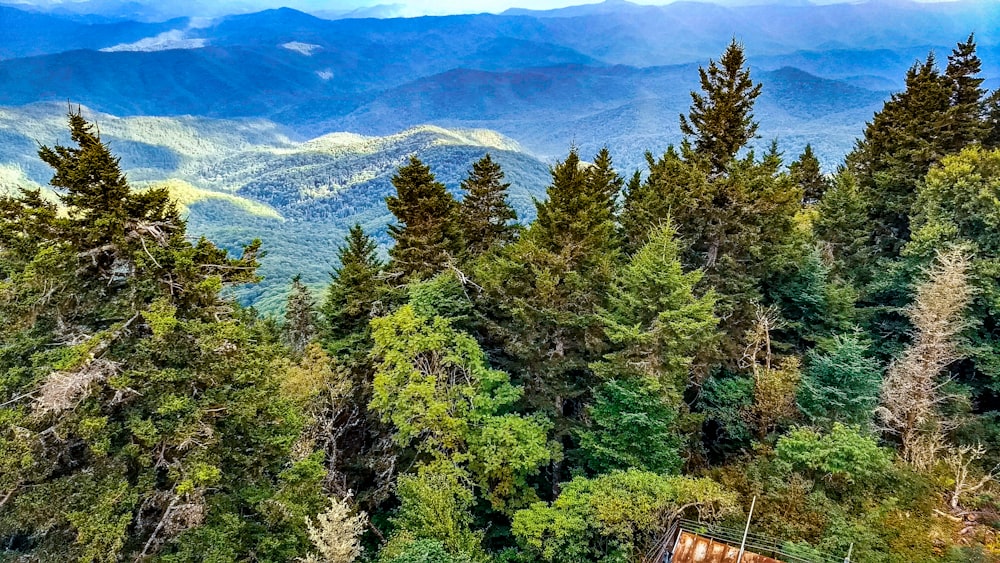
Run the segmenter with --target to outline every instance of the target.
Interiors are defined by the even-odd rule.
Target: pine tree
[[[944,73],[950,82],[952,91],[950,105],[944,118],[945,122],[941,144],[947,153],[957,153],[969,144],[982,141],[986,132],[986,125],[983,120],[985,90],[981,86],[984,80],[978,76],[983,65],[977,54],[974,36],[970,34],[966,41],[958,44],[948,58],[949,62]]]
[[[428,166],[424,165],[416,156],[412,156],[408,164],[400,168],[392,180],[397,193],[386,198],[387,207],[401,224],[388,226],[389,233],[395,241],[395,245],[389,252],[391,259],[388,269],[400,282],[431,277],[442,270],[458,255],[461,248],[460,230],[456,220],[457,202],[441,183],[436,181]]]
[[[307,346],[317,334],[316,302],[309,289],[302,283],[300,274],[292,278],[291,289],[286,303],[285,320],[283,327],[283,335],[286,343],[296,355],[301,355]]]
[[[984,134],[982,143],[984,147],[992,149],[1000,148],[1000,90],[995,90],[984,102],[984,112],[985,116],[984,125]]]
[[[811,145],[807,144],[802,154],[788,167],[792,179],[803,192],[803,201],[807,204],[817,204],[829,186],[829,181],[823,174],[818,160],[814,154]]]
[[[600,203],[606,206],[612,218],[617,215],[618,207],[618,200],[624,186],[624,179],[615,171],[612,158],[607,147],[603,147],[595,157],[593,166],[589,171],[589,180],[591,185],[588,189],[588,193],[603,194],[603,198]]]
[[[803,377],[798,396],[799,408],[811,423],[829,427],[836,422],[859,426],[870,425],[878,402],[881,379],[881,371],[877,361],[871,358],[869,348],[858,335],[837,336],[826,349],[811,351],[808,356],[808,366]]]
[[[626,191],[623,209],[620,218],[626,249],[636,251],[644,245],[651,230],[661,226],[671,216],[671,209],[677,202],[678,195],[685,193],[702,193],[706,191],[709,180],[702,161],[688,147],[684,147],[686,159],[673,146],[669,146],[664,155],[657,160],[647,151],[646,157],[649,173],[644,182],[638,170],[633,176]]]
[[[761,85],[752,83],[749,70],[745,68],[746,61],[742,45],[733,39],[717,64],[714,60],[710,60],[708,68],[700,67],[699,72],[702,93],[691,92],[692,106],[688,117],[680,115],[680,127],[683,134],[694,137],[694,149],[709,160],[714,173],[721,173],[741,149],[756,136],[758,125],[752,113],[754,102],[761,92]]]
[[[603,168],[589,167],[583,165],[575,148],[563,162],[556,165],[552,171],[553,183],[547,191],[547,200],[536,203],[537,219],[532,226],[537,242],[548,250],[564,254],[571,262],[581,261],[580,265],[599,257],[600,252],[610,250],[614,226],[609,194],[612,189],[607,181],[612,172],[610,157],[605,158]],[[604,175],[598,181],[593,179],[594,170]]]
[[[678,231],[668,223],[653,229],[649,240],[618,273],[610,289],[607,307],[601,316],[607,335],[615,350],[592,367],[599,376],[640,379],[678,404],[687,385],[691,363],[699,351],[713,341],[718,320],[713,313],[715,294],[696,297],[694,290],[703,277],[700,271],[686,273],[682,270],[680,245],[675,238]]]
[[[870,202],[870,243],[876,256],[897,257],[902,246],[909,237],[909,220],[918,185],[932,165],[939,161],[948,149],[940,144],[952,95],[952,89],[949,79],[938,72],[932,52],[923,63],[916,64],[907,71],[905,91],[893,95],[883,108],[867,126],[864,135],[847,159],[847,166],[857,179],[866,199]]]
[[[678,473],[682,462],[680,454],[682,441],[677,428],[678,410],[675,403],[664,396],[662,392],[642,380],[630,379],[613,379],[598,385],[594,399],[587,409],[592,425],[582,432],[580,447],[586,466],[597,475],[617,470],[639,469],[660,474]]]
[[[871,248],[869,244],[869,203],[859,187],[854,175],[842,168],[834,178],[831,185],[817,205],[819,214],[815,223],[815,232],[823,247],[824,253],[831,258],[833,274],[861,285],[870,281],[871,270],[870,265]]]
[[[0,199],[0,328],[0,362],[0,395],[9,401],[2,410],[3,426],[19,431],[0,433],[0,494],[4,495],[0,536],[32,538],[20,546],[28,559],[111,561],[175,557],[180,560],[264,558],[289,561],[305,554],[306,538],[293,520],[273,517],[275,509],[287,514],[315,514],[321,506],[322,464],[308,449],[293,461],[290,450],[303,431],[304,413],[280,389],[282,347],[272,323],[262,322],[219,293],[254,279],[259,242],[248,246],[242,258],[234,258],[204,239],[189,243],[184,226],[164,190],[132,192],[108,148],[77,112],[69,117],[75,147],[43,147],[39,153],[55,169],[53,183],[63,189],[64,214],[42,199],[37,191]]]
[[[377,246],[374,240],[366,234],[359,224],[355,224],[345,239],[345,243],[338,251],[339,265],[331,275],[332,279],[321,312],[323,316],[324,338],[335,354],[354,336],[366,333],[369,321],[380,313],[379,304],[386,295],[384,283],[379,277],[383,266],[377,255]]]
[[[599,358],[605,346],[605,336],[597,313],[603,305],[617,255],[614,224],[609,202],[607,183],[592,181],[591,174],[595,167],[582,164],[574,149],[564,161],[553,167],[547,200],[536,203],[538,218],[514,244],[508,246],[494,259],[479,265],[475,280],[483,287],[486,302],[490,304],[490,325],[492,337],[503,345],[511,364],[525,384],[525,401],[555,420],[557,440],[568,440],[594,379],[588,365]],[[557,463],[553,469],[556,482],[563,477]]]
[[[516,227],[510,223],[517,220],[517,215],[506,199],[510,183],[503,183],[504,173],[499,165],[487,153],[482,159],[474,163],[467,179],[462,182],[462,187],[466,192],[459,209],[459,220],[464,238],[467,242],[466,251],[473,257],[480,256],[494,246],[511,242],[516,235]]]
[[[684,273],[681,266],[679,245],[675,239],[676,230],[668,223],[652,230],[650,239],[618,274],[610,290],[606,310],[600,315],[613,351],[590,366],[602,383],[596,388],[594,401],[588,406],[592,425],[582,433],[581,445],[588,466],[596,472],[637,467],[659,472],[676,471],[680,465],[681,423],[688,411],[682,397],[688,383],[692,363],[696,355],[714,341],[717,320],[713,313],[714,295],[695,297],[693,289],[701,279],[701,272]]]

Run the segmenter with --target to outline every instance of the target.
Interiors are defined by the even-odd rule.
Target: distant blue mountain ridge
[[[823,5],[759,5],[735,7],[689,2],[650,7],[612,0],[604,3],[549,11],[512,10],[505,13],[415,18],[330,20],[287,8],[202,20],[182,18],[153,23],[130,21],[87,23],[73,17],[0,6],[0,23],[6,31],[0,42],[0,105],[16,106],[39,101],[74,101],[116,115],[191,115],[221,118],[264,117],[283,124],[302,139],[341,129],[381,135],[422,123],[493,128],[519,139],[527,149],[548,159],[575,142],[586,148],[606,141],[631,165],[639,165],[644,149],[659,150],[678,139],[676,115],[687,107],[687,92],[696,86],[696,67],[719,53],[733,36],[744,42],[757,78],[766,84],[759,113],[763,143],[776,136],[793,152],[809,141],[829,151],[821,156],[828,165],[837,161],[890,90],[898,88],[907,67],[933,49],[942,61],[954,43],[976,30],[986,76],[998,76],[1000,13],[990,2],[965,1],[942,3],[876,2]],[[133,13],[145,4],[120,2],[122,13]],[[644,137],[622,138],[629,131],[643,131]]]
[[[658,154],[681,140],[677,116],[687,111],[698,82],[698,66],[719,55],[733,37],[745,43],[753,78],[764,85],[754,113],[760,125],[757,149],[776,139],[788,162],[810,142],[827,170],[835,168],[890,93],[900,88],[907,68],[934,50],[941,65],[954,45],[975,31],[988,88],[1000,87],[1000,11],[993,2],[918,3],[899,0],[826,5],[793,3],[731,7],[690,2],[644,7],[619,0],[552,11],[511,10],[505,13],[413,18],[359,18],[376,12],[305,12],[286,8],[209,18],[195,5],[94,0],[32,11],[0,4],[0,191],[25,183],[45,184],[50,170],[36,158],[37,143],[66,142],[62,115],[68,102],[83,104],[121,157],[130,179],[140,185],[168,181],[187,211],[194,232],[207,234],[233,248],[250,237],[261,235],[272,250],[262,269],[268,281],[241,294],[245,301],[277,308],[288,277],[306,267],[303,278],[318,286],[326,281],[340,235],[357,220],[387,243],[383,228],[391,218],[384,204],[392,171],[412,152],[426,159],[454,192],[471,163],[488,151],[495,153],[514,181],[518,211],[530,218],[533,198],[544,196],[547,167],[575,145],[586,159],[607,145],[623,175],[643,167],[646,150]]]

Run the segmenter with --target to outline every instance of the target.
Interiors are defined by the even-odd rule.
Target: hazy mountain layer
[[[328,135],[304,142],[291,141],[283,127],[264,120],[219,120],[200,118],[121,118],[85,110],[85,114],[96,121],[103,137],[120,157],[130,181],[139,186],[167,185],[187,213],[191,230],[233,250],[256,237],[263,238],[267,252],[261,271],[266,281],[245,291],[243,298],[266,309],[278,305],[290,277],[300,272],[307,283],[325,285],[336,258],[336,250],[350,226],[359,221],[384,244],[389,242],[384,229],[391,219],[383,200],[393,189],[390,177],[413,153],[430,165],[440,181],[460,196],[459,185],[473,163],[489,151],[503,167],[511,184],[511,200],[522,217],[533,218],[532,198],[541,196],[549,182],[548,165],[523,152],[518,143],[495,132],[480,130],[452,130],[427,125],[380,138],[345,133]],[[46,185],[52,171],[37,158],[37,142],[49,145],[67,143],[64,105],[37,104],[23,108],[0,108],[0,190]]]

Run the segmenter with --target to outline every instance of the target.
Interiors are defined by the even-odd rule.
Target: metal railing
[[[742,530],[738,530],[717,525],[686,519],[681,519],[679,525],[681,531],[739,547],[746,532],[746,551],[780,560],[786,563],[844,563],[846,559],[825,554],[794,554],[787,551],[784,542],[766,535]]]

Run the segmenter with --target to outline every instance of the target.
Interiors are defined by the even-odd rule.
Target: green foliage
[[[793,180],[802,191],[804,204],[815,204],[821,200],[830,185],[830,181],[822,172],[819,161],[816,157],[810,144],[806,144],[804,151],[796,160],[789,165],[789,172]]]
[[[507,373],[489,368],[484,353],[473,338],[452,328],[449,320],[441,317],[428,318],[417,315],[412,305],[406,305],[391,315],[371,322],[375,344],[373,352],[379,359],[375,375],[371,408],[394,426],[396,442],[402,446],[412,445],[428,458],[428,464],[439,467],[468,466],[486,496],[498,510],[509,502],[522,503],[533,496],[526,479],[552,458],[553,453],[546,444],[547,421],[540,417],[527,417],[506,413],[521,396],[522,388],[511,385]]]
[[[853,544],[855,560],[883,562],[989,560],[997,549],[998,489],[991,472],[1000,442],[995,406],[1000,374],[1000,150],[994,149],[1000,101],[984,91],[972,36],[958,45],[942,73],[930,57],[907,74],[907,89],[890,99],[835,177],[825,178],[810,145],[785,173],[776,142],[760,156],[744,149],[757,132],[752,106],[759,93],[737,42],[700,72],[702,89],[680,126],[688,139],[624,183],[605,148],[586,164],[575,150],[552,168],[546,201],[536,201],[537,221],[519,228],[503,171],[490,154],[471,165],[460,205],[416,156],[398,170],[387,206],[396,218],[388,267],[378,258],[378,243],[357,224],[349,230],[320,312],[303,278],[293,278],[283,322],[240,308],[228,296],[254,293],[261,243],[254,241],[237,258],[205,239],[192,241],[166,187],[133,190],[107,145],[78,112],[69,116],[73,147],[42,147],[38,154],[54,169],[53,190],[25,189],[0,201],[0,559],[78,561],[289,561],[344,557],[384,563],[622,562],[647,560],[679,517],[740,526],[755,497],[754,532],[774,536],[787,554],[804,559],[839,557]],[[470,159],[445,163],[442,179],[467,170]],[[304,194],[276,188],[271,198],[301,201]],[[916,284],[936,262],[940,284]],[[353,515],[355,502],[372,515],[369,527]],[[881,437],[871,423],[879,400],[878,418],[890,427]],[[523,171],[508,168],[516,185]]]
[[[609,377],[634,377],[661,389],[665,395],[678,396],[686,386],[688,373],[695,356],[712,342],[717,320],[713,313],[715,297],[711,292],[698,298],[693,290],[703,277],[700,271],[685,273],[682,269],[675,228],[668,223],[651,230],[648,241],[616,275],[608,294],[607,310],[601,316],[607,336],[616,350],[592,367],[598,375]]]
[[[284,340],[294,353],[301,354],[312,339],[317,335],[317,324],[316,303],[308,288],[301,282],[301,277],[297,275],[292,280],[292,285],[285,310],[285,322],[282,328]]]
[[[705,416],[708,423],[708,431],[705,437],[713,450],[724,454],[739,450],[749,445],[752,438],[752,428],[747,414],[753,406],[754,394],[754,380],[747,376],[723,372],[715,374],[706,381],[698,401],[698,410]]]
[[[828,427],[833,423],[863,426],[870,424],[878,401],[881,384],[881,370],[877,362],[870,357],[869,348],[857,333],[843,336],[837,336],[827,348],[809,351],[808,364],[799,392],[798,403],[800,409],[811,423]]]
[[[660,389],[640,380],[631,379],[619,380],[612,379],[603,383],[595,389],[593,403],[587,408],[592,425],[581,432],[580,447],[586,466],[597,474],[634,468],[660,473],[677,473],[681,465],[681,439],[677,428],[678,408],[676,398],[672,401],[665,397]]]
[[[929,170],[945,156],[983,139],[982,106],[984,91],[979,87],[982,81],[977,75],[981,67],[972,36],[965,43],[959,43],[949,58],[949,64],[943,75],[937,67],[933,53],[929,54],[925,62],[915,64],[907,73],[905,91],[893,95],[867,127],[863,138],[847,159],[847,165],[856,175],[870,205],[871,248],[878,256],[897,257],[910,234],[910,218],[913,214],[918,187]]]
[[[203,540],[232,532],[232,519],[238,515],[241,529],[226,542],[231,557],[293,558],[305,552],[304,519],[316,507],[324,472],[316,460],[291,462],[290,453],[306,419],[295,403],[282,396],[273,360],[282,352],[275,329],[219,296],[222,289],[253,280],[259,243],[251,244],[238,260],[203,239],[192,244],[164,191],[133,192],[118,169],[117,160],[77,113],[69,117],[75,147],[41,148],[42,157],[57,170],[52,183],[62,188],[66,215],[56,214],[33,193],[3,200],[5,219],[0,240],[0,308],[8,322],[0,331],[0,348],[16,350],[3,356],[3,395],[19,402],[7,417],[12,424],[0,437],[0,449],[18,456],[2,466],[7,505],[0,519],[0,536],[30,538],[20,550],[65,560],[104,561],[159,555],[166,558],[209,549]]]
[[[939,166],[931,170],[919,192],[915,209],[913,237],[904,250],[904,257],[912,263],[911,270],[917,270],[930,264],[938,250],[962,247],[971,257],[972,282],[977,290],[968,315],[973,326],[968,330],[969,354],[975,362],[973,378],[995,389],[1000,378],[1000,277],[1000,160],[1000,150],[989,151],[972,145],[956,155],[946,156]]]
[[[449,553],[441,542],[435,540],[425,539],[416,540],[406,545],[399,554],[389,559],[385,559],[386,563],[466,563],[470,560],[462,556],[455,556]]]
[[[867,282],[871,275],[871,250],[868,244],[869,236],[869,227],[868,222],[870,201],[860,190],[855,176],[846,170],[840,170],[833,180],[832,184],[820,200],[817,206],[819,214],[815,222],[815,232],[829,255],[833,258],[831,270],[835,275],[852,282]]]
[[[691,92],[692,106],[688,117],[680,116],[680,129],[685,135],[694,136],[694,149],[709,161],[714,172],[722,172],[746,144],[755,137],[758,126],[752,112],[754,103],[761,91],[761,85],[752,83],[749,70],[744,68],[746,61],[742,45],[733,39],[718,62],[710,61],[708,68],[699,67],[700,85],[703,93]]]
[[[622,223],[634,230],[639,229],[643,218],[648,221],[643,228],[647,230],[668,219],[676,226],[679,239],[687,243],[681,257],[684,268],[703,270],[701,288],[713,288],[716,294],[716,314],[729,321],[723,325],[726,336],[718,355],[735,364],[739,340],[752,323],[756,303],[762,301],[761,286],[764,280],[797,264],[807,248],[808,233],[800,227],[797,215],[801,208],[801,192],[788,175],[780,172],[780,158],[773,152],[758,161],[752,153],[741,159],[728,162],[725,171],[713,173],[703,155],[685,149],[681,155],[671,149],[659,160],[650,159],[650,172],[645,187],[635,196],[626,199],[626,215],[632,214],[632,218]]]
[[[600,166],[585,166],[573,150],[567,158],[552,169],[552,185],[547,189],[547,201],[536,202],[538,218],[516,242],[479,261],[475,277],[483,291],[488,313],[489,328],[508,354],[517,358],[516,366],[526,388],[525,399],[533,406],[555,419],[557,432],[565,437],[570,425],[566,410],[585,396],[594,379],[588,367],[605,348],[604,330],[597,313],[603,305],[617,255],[611,196],[617,184],[608,159]]]
[[[393,521],[400,535],[395,541],[405,544],[412,540],[436,540],[452,555],[465,557],[472,560],[482,560],[484,556],[481,547],[482,533],[471,530],[472,516],[470,510],[474,500],[473,492],[453,474],[426,471],[414,476],[406,475],[400,477],[397,492],[401,505]],[[409,550],[404,548],[402,554]]]
[[[475,341],[469,336],[454,330],[447,319],[440,317],[427,318],[418,316],[412,306],[406,305],[387,317],[373,320],[374,354],[379,358],[371,406],[396,427],[396,439],[402,446],[420,438],[419,447],[428,452],[452,453],[461,449],[470,431],[470,425],[511,406],[521,395],[520,389],[511,385],[507,374],[488,367],[485,356]]]
[[[892,452],[879,447],[875,439],[853,427],[846,426],[838,422],[834,424],[828,434],[820,434],[810,429],[798,429],[780,438],[776,447],[777,459],[792,465],[794,469],[817,479],[824,479],[834,482],[840,481],[848,485],[857,485],[869,488],[876,487],[885,480],[892,467]]]
[[[471,257],[480,256],[496,245],[509,243],[515,238],[516,227],[510,223],[517,220],[517,214],[507,201],[507,194],[510,184],[503,182],[504,174],[499,164],[487,153],[482,159],[474,163],[469,175],[462,183],[462,188],[465,192],[458,214],[458,218],[464,239],[467,243],[466,250]]]
[[[703,517],[709,519],[727,515],[735,510],[735,497],[712,480],[683,477],[668,477],[636,470],[618,471],[589,480],[579,477],[566,484],[557,499],[550,504],[537,503],[514,514],[513,532],[523,547],[540,560],[550,562],[592,561],[618,553],[635,560],[650,549],[664,530],[687,510],[696,508]]]
[[[461,231],[455,218],[459,205],[441,182],[437,181],[428,167],[413,155],[408,164],[398,170],[392,180],[397,195],[386,197],[386,205],[400,224],[390,225],[388,230],[395,243],[390,252],[391,261],[388,268],[401,281],[430,277],[442,271],[459,253],[461,246]]]
[[[769,300],[780,310],[782,325],[776,332],[775,339],[786,345],[794,346],[796,350],[803,351],[827,339],[834,334],[854,329],[856,292],[852,287],[837,279],[830,267],[825,264],[819,248],[802,255],[798,262],[766,282],[764,290]]]

